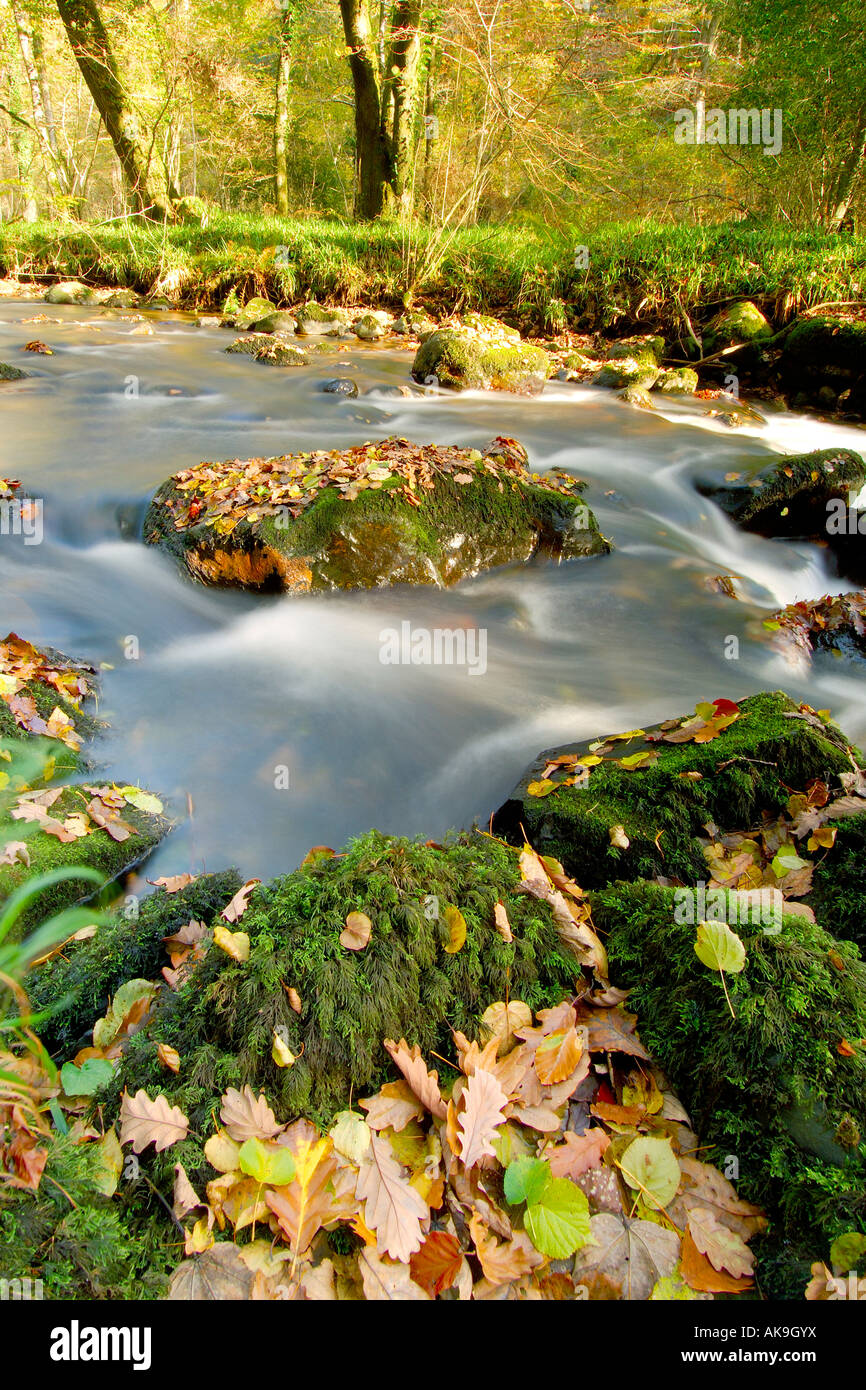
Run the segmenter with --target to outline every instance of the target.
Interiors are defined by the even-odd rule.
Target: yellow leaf
[[[179,1071],[180,1065],[180,1055],[173,1047],[160,1042],[157,1046],[158,1057],[161,1064],[176,1075]]]
[[[292,1052],[285,1041],[275,1029],[273,1033],[272,1050],[271,1055],[274,1062],[279,1068],[287,1068],[293,1066],[297,1059],[296,1055]]]
[[[463,915],[456,906],[448,904],[444,907],[442,914],[449,933],[449,939],[444,948],[447,954],[455,954],[462,948],[466,939],[466,923]]]
[[[240,963],[246,962],[249,958],[250,952],[250,938],[246,933],[242,932],[233,933],[221,925],[214,927],[213,938],[214,944],[236,961]]]

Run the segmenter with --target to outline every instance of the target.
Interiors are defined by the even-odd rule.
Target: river
[[[854,587],[836,577],[826,552],[811,544],[771,541],[740,532],[694,488],[695,480],[755,470],[772,454],[841,445],[866,451],[866,431],[760,406],[767,423],[733,431],[707,415],[707,402],[663,399],[655,413],[630,408],[600,389],[553,382],[535,399],[489,393],[399,395],[392,389],[408,382],[411,352],[349,343],[305,368],[275,369],[223,351],[232,337],[185,314],[148,313],[153,335],[140,335],[135,322],[99,311],[6,300],[0,306],[0,360],[26,366],[33,379],[0,385],[0,472],[44,500],[44,539],[37,546],[0,534],[0,627],[105,667],[99,713],[111,726],[93,749],[105,778],[136,782],[162,794],[180,823],[148,863],[147,875],[238,866],[243,875],[264,878],[292,869],[314,843],[336,846],[367,828],[440,838],[449,828],[486,820],[539,749],[688,712],[697,701],[779,687],[819,708],[829,707],[852,739],[866,739],[865,687],[856,665],[826,656],[809,671],[790,667],[760,636],[760,619],[782,604]],[[361,442],[389,435],[478,447],[495,434],[515,435],[527,446],[534,469],[563,468],[589,481],[587,499],[616,548],[610,556],[562,565],[507,566],[446,591],[406,587],[329,596],[273,597],[196,587],[139,535],[149,496],[169,474],[204,460],[271,455]],[[406,621],[424,629],[478,627],[487,634],[486,669],[381,664],[381,633]],[[320,382],[336,375],[355,378],[362,394],[354,400],[324,395]],[[741,602],[706,588],[707,576],[738,575]],[[33,337],[55,348],[53,357],[20,352]],[[22,323],[42,311],[58,322]]]

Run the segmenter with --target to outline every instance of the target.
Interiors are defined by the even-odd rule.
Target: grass
[[[446,237],[429,226],[386,221],[358,225],[322,219],[297,221],[219,213],[205,229],[194,225],[157,226],[125,220],[93,225],[41,222],[0,227],[0,268],[5,274],[58,278],[76,276],[93,283],[129,286],[141,292],[176,290],[184,307],[215,307],[236,285],[243,298],[259,293],[282,305],[308,298],[399,309],[406,303],[422,303],[436,313],[472,309],[503,315],[523,329],[546,333],[566,327],[594,329],[659,325],[687,332],[685,315],[743,296],[755,298],[779,327],[804,308],[861,300],[866,262],[866,239],[770,225],[720,224],[697,228],[626,222],[562,232],[541,227],[489,226],[462,229]],[[588,247],[589,269],[575,269],[575,247]]]

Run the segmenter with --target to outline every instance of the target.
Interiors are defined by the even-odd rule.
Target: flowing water
[[[0,635],[9,630],[105,667],[99,713],[111,726],[95,747],[103,775],[160,791],[180,823],[150,861],[147,875],[236,866],[246,875],[264,878],[293,868],[312,844],[340,844],[367,828],[432,837],[489,816],[539,749],[688,712],[698,700],[781,687],[817,707],[830,707],[852,739],[866,738],[866,703],[857,666],[826,656],[809,671],[790,667],[762,638],[760,620],[779,605],[853,587],[836,577],[826,551],[812,544],[770,541],[738,531],[694,486],[695,480],[757,469],[773,454],[836,445],[866,449],[866,431],[764,408],[767,424],[733,431],[707,416],[706,402],[666,400],[654,413],[631,409],[601,390],[551,382],[535,400],[490,393],[399,395],[394,388],[409,381],[410,352],[347,344],[305,369],[278,370],[223,352],[230,336],[181,314],[149,314],[153,336],[135,334],[135,322],[99,311],[8,302],[0,305],[0,361],[23,363],[35,376],[0,388],[0,476],[20,477],[31,496],[44,498],[44,540],[27,546],[22,536],[0,535]],[[169,474],[207,459],[260,456],[356,443],[389,435],[474,447],[501,433],[524,441],[534,469],[561,468],[588,480],[587,499],[616,548],[610,556],[562,565],[507,566],[446,591],[407,587],[324,596],[264,596],[196,587],[139,534],[149,496]],[[466,666],[382,665],[381,633],[408,621],[415,628],[478,628],[486,632],[486,670]],[[354,401],[321,394],[321,382],[336,375],[353,377],[362,394]],[[706,588],[707,576],[738,575],[740,603]],[[57,350],[52,357],[21,353],[22,344],[38,336]],[[42,310],[60,322],[22,323]]]

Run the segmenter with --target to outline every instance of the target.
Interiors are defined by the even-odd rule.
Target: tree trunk
[[[373,219],[398,205],[407,210],[411,203],[411,177],[415,116],[418,101],[421,0],[396,0],[388,32],[381,24],[377,36],[372,31],[365,0],[339,0],[354,89],[356,152],[355,216]]]
[[[860,115],[850,154],[835,180],[831,196],[828,200],[828,207],[826,221],[830,231],[838,231],[847,216],[856,192],[858,183],[866,162],[866,109]]]
[[[356,146],[355,203],[355,217],[362,219],[372,219],[380,216],[385,209],[393,178],[388,138],[381,118],[381,92],[373,37],[364,0],[339,0],[347,46],[350,50],[349,61],[353,84]]]
[[[136,117],[118,67],[108,34],[99,11],[98,0],[57,0],[58,9],[67,33],[73,53],[111,139],[123,173],[125,185],[134,211],[158,220],[165,219],[170,212],[172,191],[164,170],[149,158],[146,142],[139,133]]]
[[[278,215],[286,217],[289,211],[287,142],[289,111],[289,90],[295,22],[296,18],[295,0],[280,0],[281,8],[274,122],[275,201]]]
[[[389,80],[391,85],[393,110],[391,134],[391,147],[394,195],[403,211],[410,212],[413,192],[412,181],[412,166],[415,138],[415,118],[419,92],[419,62],[421,46],[420,33],[421,0],[396,0],[388,64]]]
[[[47,87],[38,67],[36,43],[30,17],[19,0],[11,0],[11,11],[16,30],[21,61],[30,91],[34,128],[40,148],[45,174],[51,193],[57,201],[70,192],[69,171],[59,154],[49,106],[46,110],[46,97]]]

